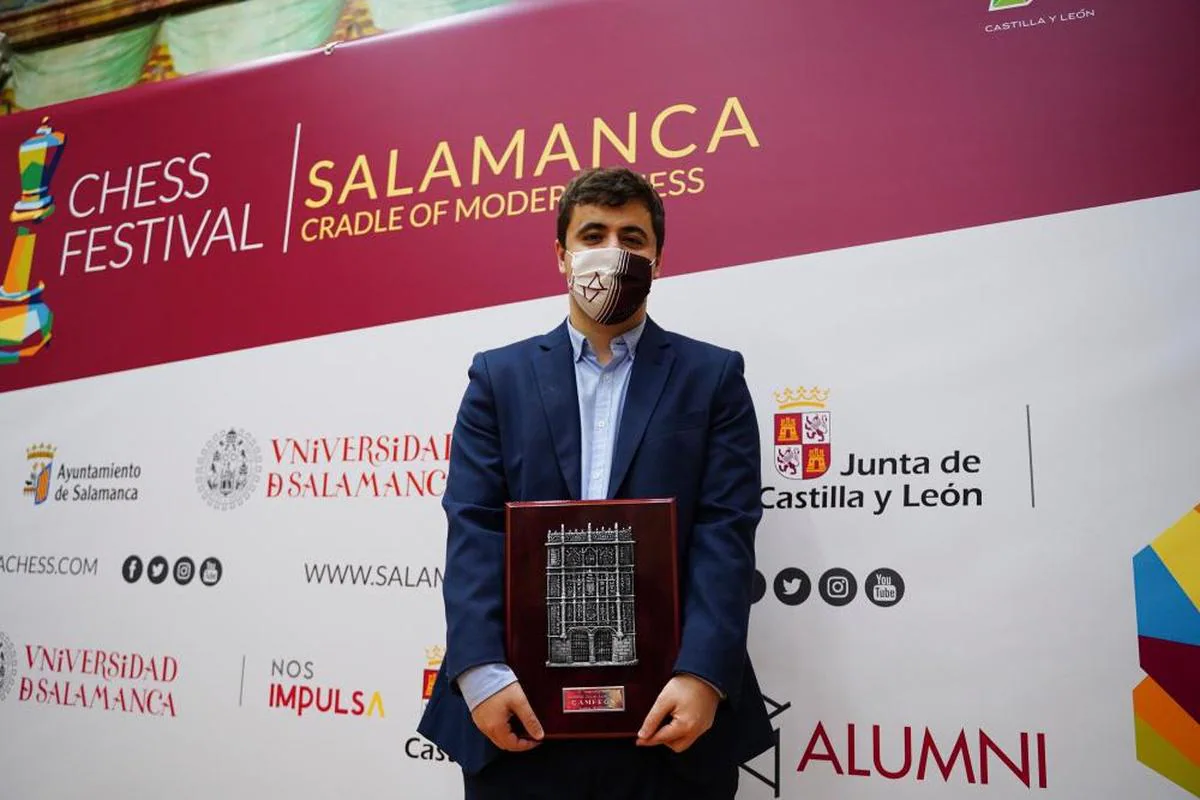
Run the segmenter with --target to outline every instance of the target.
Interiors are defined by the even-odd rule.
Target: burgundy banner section
[[[1155,2],[1037,0],[1024,8],[991,12],[988,0],[882,3],[875,0],[598,0],[514,6],[422,32],[389,36],[249,68],[139,88],[50,109],[48,129],[38,134],[39,111],[0,120],[0,144],[14,159],[0,175],[0,200],[23,204],[3,236],[11,246],[0,309],[0,390],[24,387],[564,292],[553,258],[554,200],[578,167],[629,163],[660,186],[669,210],[665,274],[689,272],[1200,188],[1200,5],[1191,0]],[[60,156],[48,186],[55,211],[48,217],[41,168]]]

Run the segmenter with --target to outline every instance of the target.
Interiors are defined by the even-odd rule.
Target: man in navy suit
[[[567,188],[558,207],[556,254],[568,286],[569,318],[550,333],[475,355],[455,426],[444,508],[449,522],[444,591],[448,649],[418,730],[450,755],[463,769],[467,800],[641,799],[731,800],[737,790],[738,764],[772,746],[774,735],[746,648],[756,530],[761,514],[759,432],[739,353],[664,331],[646,316],[646,297],[661,268],[666,219],[660,198],[648,181],[626,168],[582,172]],[[504,663],[504,510],[506,501],[676,497],[683,635],[674,675],[662,690],[635,740],[542,741],[542,730],[517,677]]]

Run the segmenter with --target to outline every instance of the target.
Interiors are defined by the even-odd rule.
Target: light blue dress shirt
[[[610,344],[612,357],[608,364],[602,366],[584,335],[567,323],[573,353],[581,426],[581,477],[580,498],[586,500],[607,498],[614,450],[637,347],[645,326],[645,320],[638,326],[613,339]],[[509,667],[501,662],[472,667],[459,675],[458,684],[471,711],[480,703],[517,679]]]

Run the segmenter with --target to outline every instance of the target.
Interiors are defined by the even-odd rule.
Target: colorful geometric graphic
[[[989,11],[995,11],[1023,7],[1032,4],[1033,0],[990,0]]]
[[[45,285],[41,282],[31,290],[30,281],[36,237],[32,226],[39,224],[52,215],[55,207],[50,191],[50,184],[65,146],[65,134],[52,128],[44,117],[34,136],[21,144],[18,154],[22,193],[10,216],[11,221],[18,224],[0,294],[0,364],[12,364],[36,354],[50,342],[53,314],[41,298]]]
[[[1133,559],[1140,664],[1148,676],[1134,689],[1133,696],[1137,756],[1140,762],[1200,798],[1200,506],[1196,507],[1144,548]]]

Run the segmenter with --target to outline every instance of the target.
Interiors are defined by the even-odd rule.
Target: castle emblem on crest
[[[445,656],[446,648],[441,644],[425,648],[426,660],[426,666],[423,671],[422,686],[422,703],[424,704],[431,698],[439,669]]]
[[[38,444],[27,448],[27,460],[30,471],[29,477],[25,481],[23,492],[25,496],[32,498],[35,505],[39,505],[43,503],[49,498],[53,464],[56,450],[53,446],[46,444]]]
[[[774,416],[775,469],[782,477],[795,480],[813,479],[825,474],[831,463],[830,413],[825,406],[831,390],[817,387],[807,388],[802,386],[773,392],[778,411]]]

